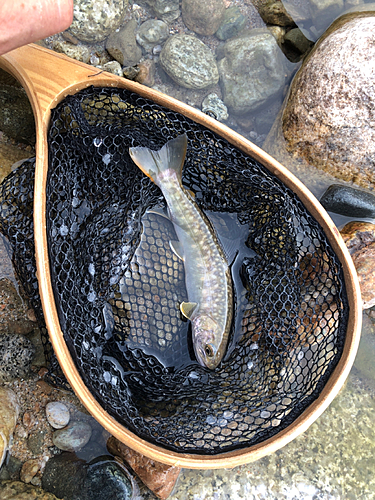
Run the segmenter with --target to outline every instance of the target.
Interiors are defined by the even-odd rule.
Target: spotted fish
[[[144,147],[129,148],[130,156],[136,164],[161,190],[167,203],[168,217],[174,225],[178,241],[170,242],[171,248],[184,262],[186,286],[188,301],[180,304],[181,313],[191,321],[193,345],[196,357],[200,364],[210,369],[215,369],[222,359],[226,349],[232,318],[232,281],[227,260],[214,231],[209,221],[199,208],[190,192],[183,187],[181,179],[187,146],[187,136],[183,134],[169,141],[157,152]]]

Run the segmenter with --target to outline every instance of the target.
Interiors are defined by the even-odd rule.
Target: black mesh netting
[[[320,393],[341,356],[346,333],[348,309],[341,265],[321,228],[294,194],[260,164],[203,126],[125,90],[90,88],[66,99],[53,111],[49,135],[49,169],[47,187],[47,227],[50,263],[56,303],[64,337],[84,382],[101,405],[122,424],[142,438],[175,451],[213,454],[259,443],[277,433],[295,420]],[[210,371],[195,362],[188,323],[180,316],[179,303],[187,299],[183,264],[170,249],[169,241],[175,238],[173,224],[150,209],[164,204],[161,192],[130,160],[128,147],[140,145],[158,149],[168,140],[184,132],[188,135],[188,149],[183,174],[183,184],[195,194],[196,201],[209,217],[230,259],[234,291],[234,314],[227,353],[217,369]],[[13,245],[15,263],[39,317],[43,321],[35,276],[31,214],[33,166],[29,161],[8,177],[2,187],[2,215],[0,227]]]

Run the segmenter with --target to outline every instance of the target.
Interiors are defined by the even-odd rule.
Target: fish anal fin
[[[169,243],[172,251],[179,259],[184,261],[184,251],[180,241],[176,240],[171,240]]]
[[[180,305],[180,310],[183,315],[184,316],[188,319],[190,319],[191,318],[194,311],[196,309],[198,304],[193,302],[182,302]]]

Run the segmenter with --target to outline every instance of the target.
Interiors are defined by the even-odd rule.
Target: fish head
[[[210,369],[215,369],[218,365],[222,357],[219,349],[220,345],[218,343],[218,324],[213,318],[208,315],[198,315],[192,322],[193,345],[196,357],[200,364]]]

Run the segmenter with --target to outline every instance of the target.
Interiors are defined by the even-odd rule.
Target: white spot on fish
[[[94,263],[90,263],[88,269],[89,273],[93,276],[95,275],[95,267]]]
[[[95,147],[99,147],[102,143],[103,142],[102,139],[103,138],[97,137],[93,139],[93,143]]]

